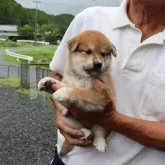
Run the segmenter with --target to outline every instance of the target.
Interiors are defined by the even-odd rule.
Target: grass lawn
[[[30,89],[18,88],[17,87],[16,92],[17,92],[22,95],[29,97],[31,96]],[[49,98],[47,94],[45,93],[47,92],[43,92],[39,91],[36,89],[37,91],[37,95],[40,96]]]
[[[36,63],[38,61],[36,60],[42,59],[46,60],[50,62],[54,54],[55,50],[55,48],[50,48],[48,49],[40,49],[32,50],[17,52],[18,53],[24,55],[33,56],[33,60],[34,59],[32,63]],[[19,63],[21,62],[16,60],[18,59],[10,56],[4,55],[4,60],[12,63],[17,65],[21,64]]]
[[[43,50],[40,49],[28,51],[17,52],[24,55],[33,56],[34,62],[35,62],[39,59],[45,59],[49,61],[51,61],[55,51],[55,48],[51,48],[47,49],[41,49]]]
[[[18,88],[20,84],[20,79],[16,78],[0,78],[0,86],[7,87],[11,87]]]
[[[4,60],[9,62],[17,66],[20,65],[21,62],[16,60],[18,59],[10,56],[4,55],[3,58]]]
[[[28,89],[20,88],[20,79],[18,78],[0,78],[0,87],[12,87],[16,89],[16,93],[17,91],[20,95],[21,94],[25,96],[28,96],[29,98],[30,94],[30,89]],[[39,92],[37,88],[36,91],[37,89],[37,94],[40,96],[46,97],[47,96],[49,98],[47,94],[45,93],[47,92],[40,91]]]
[[[24,46],[22,47],[29,46],[27,47],[32,46],[34,46],[30,43],[20,43],[9,41],[0,41],[0,48],[4,48],[13,47],[20,47]]]

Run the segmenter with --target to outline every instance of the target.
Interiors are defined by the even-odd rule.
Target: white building
[[[0,36],[7,36],[14,37],[19,36],[18,31],[18,26],[16,25],[0,25]]]

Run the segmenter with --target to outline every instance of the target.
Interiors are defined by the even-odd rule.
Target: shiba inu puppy
[[[116,57],[116,50],[114,46],[105,35],[100,32],[96,31],[89,30],[81,33],[68,41],[68,51],[69,49],[68,57],[62,81],[61,82],[55,79],[50,77],[46,77],[40,80],[38,84],[39,90],[51,91],[47,88],[50,88],[51,84],[56,83],[61,85],[61,88],[52,94],[54,99],[60,102],[68,108],[74,105],[78,108],[80,108],[84,111],[88,112],[92,112],[103,111],[106,106],[109,102],[113,102],[115,106],[115,94],[112,81],[111,74],[111,63],[112,55]],[[87,141],[92,135],[93,139],[93,145],[98,151],[102,152],[106,151],[107,146],[106,143],[106,138],[109,132],[100,126],[90,124],[84,120],[83,122],[78,121],[71,116],[67,116],[62,118],[66,124],[74,128],[79,129],[84,133],[84,136],[80,138]],[[108,90],[110,98],[106,98],[92,86],[92,79],[97,79],[103,82]],[[60,155],[63,156],[72,150],[73,146],[67,143],[66,139],[61,150]]]

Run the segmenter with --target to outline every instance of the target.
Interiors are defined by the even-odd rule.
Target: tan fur
[[[48,77],[41,80],[38,85],[40,89],[44,87],[45,82],[49,81],[60,84],[62,87],[53,94],[53,98],[59,101],[67,107],[74,106],[82,109],[87,112],[91,111],[94,112],[99,111],[103,111],[107,104],[110,102],[114,103],[115,107],[115,94],[112,81],[111,74],[111,55],[116,56],[116,50],[114,46],[105,35],[97,31],[85,31],[76,36],[69,41],[68,42],[68,47],[69,51],[68,58],[62,82],[56,80]],[[90,130],[82,129],[84,127],[84,122],[83,120],[83,124],[70,116],[63,118],[65,123],[74,128],[83,130],[84,135],[83,139],[88,139],[89,136],[93,135],[93,144],[98,151],[104,152],[106,149],[106,137],[108,132],[103,128],[99,126],[95,125],[91,125],[87,122],[85,125],[88,125]],[[93,79],[98,79],[104,83],[108,91],[108,94],[104,95],[99,92],[93,87],[92,82]],[[69,152],[72,147],[65,141],[61,151],[61,155],[63,156]],[[94,64],[101,64],[101,68],[97,65]]]

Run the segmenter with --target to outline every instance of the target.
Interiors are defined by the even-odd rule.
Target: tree
[[[27,25],[23,25],[23,26],[19,28],[19,35],[25,38],[26,39],[33,39],[34,37],[34,27],[30,25],[26,24]]]
[[[15,24],[21,26],[25,24],[35,25],[35,18],[34,16],[35,14],[35,9],[28,9],[23,7],[14,0],[0,0],[0,24]],[[40,10],[38,10],[38,23],[39,25],[46,24],[54,24],[52,23],[64,25],[67,27],[69,27],[68,26],[74,17],[73,15],[69,14],[63,14],[55,16],[54,15],[50,15]]]
[[[43,24],[40,29],[40,33],[41,39],[51,43],[56,43],[57,41],[58,38],[59,40],[59,36],[63,36],[64,33],[66,29],[65,30],[64,26],[61,25],[61,26],[58,24]]]

